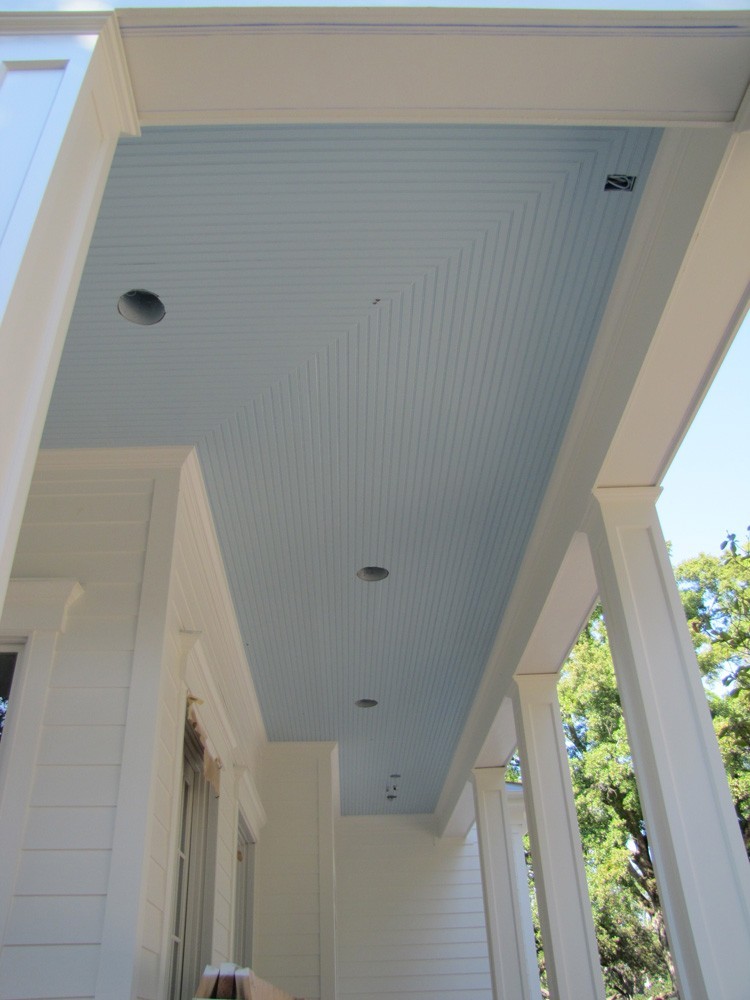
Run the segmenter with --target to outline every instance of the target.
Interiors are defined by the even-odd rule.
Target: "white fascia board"
[[[119,18],[140,117],[145,125],[275,123],[365,123],[369,122],[675,125],[685,123],[713,126],[733,121],[745,92],[750,51],[750,14],[642,14],[460,9],[431,10],[331,8],[164,11],[121,9]]]
[[[552,16],[558,12],[605,12],[609,13],[642,12],[669,12],[682,13],[744,11],[748,8],[745,0],[697,0],[693,3],[687,3],[683,0],[551,0],[547,7],[534,0],[472,0],[470,9],[512,12],[541,12]],[[76,11],[116,11],[171,10],[200,11],[207,9],[205,0],[87,0],[80,0],[75,7]],[[325,8],[353,10],[402,9],[411,10],[456,9],[455,0],[403,0],[395,6],[390,0],[370,0],[358,5],[348,0],[329,0]],[[260,3],[250,4],[243,0],[222,0],[221,8],[225,10],[246,9],[272,9],[276,10],[321,9],[319,0],[297,0],[292,5],[278,0],[264,0]],[[70,9],[69,3],[60,0],[0,0],[0,11],[46,13]]]
[[[299,7],[133,3],[80,3],[70,12],[67,2],[22,4],[0,0],[0,32],[84,31],[101,22],[106,11],[116,10],[140,122],[145,125],[337,122],[490,123],[673,125],[687,123],[713,127],[735,120],[748,83],[747,66],[750,62],[750,13],[744,4],[736,8],[614,10],[597,5],[587,9],[499,7]]]

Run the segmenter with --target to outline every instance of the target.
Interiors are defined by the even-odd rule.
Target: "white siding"
[[[173,923],[174,885],[180,816],[181,769],[188,693],[198,699],[194,709],[209,740],[209,751],[221,761],[221,789],[218,806],[215,855],[207,860],[213,871],[211,954],[206,957],[214,964],[233,960],[235,858],[240,774],[247,771],[252,786],[259,745],[266,739],[215,536],[197,461],[193,455],[183,466],[179,506],[176,514],[174,551],[167,617],[167,630],[160,682],[157,730],[151,794],[151,809],[136,997],[140,1000],[154,1000],[167,994]],[[255,833],[261,825],[255,815],[246,817]]]
[[[338,821],[336,832],[336,903],[339,1000],[492,1000],[478,848],[473,832],[467,839],[434,837],[429,816],[347,817]]]
[[[85,593],[70,609],[65,632],[59,635],[40,730],[26,806],[27,820],[20,845],[16,877],[0,954],[0,998],[90,997],[94,995],[105,910],[136,625],[153,486],[151,476],[129,472],[97,478],[75,469],[41,470],[32,485],[13,570],[13,577],[61,577],[80,581]],[[33,663],[21,660],[19,670],[33,669]]]

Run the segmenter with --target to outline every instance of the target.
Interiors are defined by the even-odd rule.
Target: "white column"
[[[570,773],[563,735],[557,691],[557,673],[516,676],[513,697],[540,924],[548,982],[553,1000],[603,1000],[605,995],[585,874]]]
[[[516,803],[512,803],[507,793],[504,767],[475,768],[472,773],[486,920],[494,1000],[539,1000],[541,992],[534,939],[527,874],[523,846],[523,822]]]
[[[588,529],[641,801],[671,947],[679,978],[680,996],[686,1000],[740,1000],[750,994],[750,869],[742,842],[684,614],[655,508],[658,488],[609,488],[595,490],[597,506]]]
[[[114,14],[15,16],[4,20],[5,35],[0,36],[0,292],[0,515],[0,606],[3,600],[37,451],[73,303],[117,138],[124,131],[137,132],[138,126]]]

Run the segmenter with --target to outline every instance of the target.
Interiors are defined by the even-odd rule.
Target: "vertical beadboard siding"
[[[492,998],[478,850],[474,833],[464,840],[457,838],[435,839],[426,816],[346,817],[338,821],[336,831],[336,897],[339,1000],[486,1000]]]
[[[257,973],[293,995],[315,1000],[320,999],[320,929],[318,809],[319,793],[318,751],[315,744],[269,744],[260,769],[260,793],[268,818],[256,849],[253,965]]]
[[[143,474],[105,475],[79,469],[47,469],[43,457],[31,488],[13,570],[13,577],[63,577],[80,581],[85,593],[69,612],[66,630],[58,638],[29,796],[27,820],[0,957],[0,998],[90,997],[94,994],[105,910],[136,625],[154,479]]]

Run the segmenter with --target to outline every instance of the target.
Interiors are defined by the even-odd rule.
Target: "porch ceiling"
[[[156,128],[119,145],[60,366],[43,442],[48,448],[194,444],[198,447],[248,658],[271,740],[337,740],[340,745],[342,809],[345,813],[432,812],[490,652],[562,439],[660,134],[656,129],[495,126],[287,126]],[[119,294],[140,287],[158,292],[167,308],[165,321],[151,329],[128,325],[115,311]],[[638,175],[634,193],[604,192],[609,173]],[[362,583],[354,574],[364,565],[385,565],[391,575],[381,583]],[[387,803],[384,788],[390,774],[400,774],[398,799]],[[379,700],[373,710],[354,707],[362,696]]]

